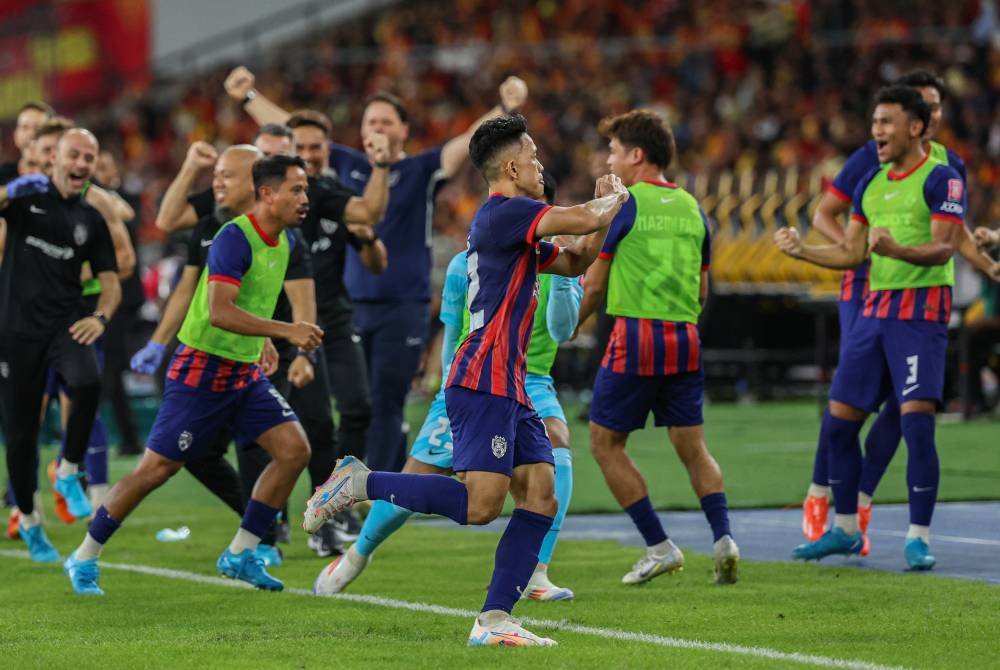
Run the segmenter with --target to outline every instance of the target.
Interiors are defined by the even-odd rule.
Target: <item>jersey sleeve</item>
[[[95,276],[102,272],[117,272],[118,268],[113,244],[110,232],[103,218],[94,210],[91,217],[91,224],[90,229],[91,233],[88,246],[87,259]]]
[[[191,195],[187,198],[187,202],[192,206],[196,214],[196,218],[200,219],[214,212],[215,204],[214,195],[211,188]]]
[[[334,221],[344,223],[344,212],[349,201],[355,194],[345,187],[339,184],[325,193],[318,205],[318,213],[320,218],[324,218]]]
[[[285,231],[289,240],[289,261],[284,280],[286,281],[309,279],[313,278],[313,274],[310,254],[300,232],[296,230],[286,229]]]
[[[707,217],[701,207],[699,207],[699,213],[702,219],[705,229],[705,236],[702,245],[702,265],[701,269],[703,272],[710,270],[711,260],[711,231]]]
[[[855,186],[852,198],[852,212],[850,217],[852,221],[856,221],[868,227],[868,220],[863,208],[863,197],[868,185],[882,167],[879,166],[870,170]]]
[[[924,197],[931,214],[931,220],[944,220],[963,226],[967,204],[967,199],[964,181],[953,167],[938,164],[931,172],[924,184]]]
[[[461,327],[463,320],[463,312],[465,308],[468,283],[466,253],[462,252],[453,257],[447,268],[442,295],[440,314],[440,321],[445,324],[456,327]]]
[[[877,154],[873,141],[870,141],[852,153],[827,189],[832,195],[845,202],[850,202],[859,182],[874,168],[879,166]]]
[[[947,150],[948,161],[948,165],[954,169],[959,175],[963,182],[967,182],[967,173],[966,166],[962,158],[956,153],[950,149]]]
[[[634,224],[637,210],[635,198],[631,195],[613,219],[608,229],[603,246],[599,254],[599,258],[609,260],[613,257],[617,246],[631,230]]]
[[[583,293],[583,288],[578,277],[567,277],[555,275],[551,278],[549,298],[546,310],[546,321],[549,334],[556,342],[561,343],[568,340],[578,325],[579,309]]]
[[[330,148],[330,152],[329,165],[340,175],[349,174],[352,169],[358,167],[359,163],[363,165],[367,164],[367,159],[364,154],[348,146],[335,143],[331,143]]]
[[[221,281],[240,286],[244,273],[250,268],[252,261],[252,250],[249,242],[241,229],[233,224],[228,224],[219,232],[210,248],[207,261],[208,271],[208,281]]]
[[[201,245],[205,238],[206,224],[204,219],[200,218],[188,239],[187,246],[187,258],[185,264],[189,266],[202,267],[202,256]]]
[[[489,228],[492,239],[500,248],[511,249],[526,245],[535,245],[535,233],[538,223],[551,206],[533,199],[525,197],[514,197],[506,200],[495,207],[489,220]]]
[[[548,268],[558,257],[561,251],[560,247],[547,241],[538,241],[535,248],[538,259],[538,271],[542,272]]]

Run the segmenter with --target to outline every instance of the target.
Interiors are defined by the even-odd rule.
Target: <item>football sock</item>
[[[78,474],[80,465],[71,463],[64,458],[60,458],[57,470],[57,478],[64,478],[73,475]]]
[[[648,496],[646,496],[625,509],[643,538],[648,548],[663,543],[668,537],[654,509]]]
[[[872,503],[872,496],[859,490],[858,499],[858,507],[861,508],[870,507]]]
[[[84,470],[87,475],[88,486],[108,484],[108,462],[107,439],[103,422],[97,416],[92,430],[89,444],[84,457]]]
[[[829,486],[821,486],[814,483],[811,483],[808,488],[806,496],[826,498],[829,496],[830,490]]]
[[[865,439],[865,450],[861,477],[859,484],[860,491],[872,496],[895,454],[901,439],[901,418],[898,404],[893,397],[885,402],[881,411],[873,423]]]
[[[30,513],[26,514],[22,512],[20,518],[20,526],[26,530],[33,528],[41,523],[40,515],[38,509],[36,509]]]
[[[829,485],[829,444],[823,431],[821,429],[817,442],[817,447],[814,459],[814,466],[812,478],[812,484],[825,488]],[[825,420],[829,414],[829,409],[824,409],[823,420]]]
[[[919,526],[929,526],[933,515],[940,475],[938,456],[935,443],[935,417],[930,414],[914,412],[903,415],[901,420],[902,432],[908,446],[907,482],[910,516],[910,523]]]
[[[539,562],[548,565],[551,560],[562,525],[568,510],[572,494],[573,481],[572,474],[572,452],[565,448],[552,449],[555,463],[555,495],[559,506],[550,529],[546,535],[539,553]]]
[[[837,513],[835,516],[834,526],[842,530],[849,535],[853,535],[859,531],[857,516],[856,514],[843,514]]]
[[[858,482],[861,472],[862,455],[858,437],[864,421],[849,421],[837,418],[828,413],[823,416],[821,432],[829,444],[830,466],[830,485],[833,492],[835,510],[838,515],[854,515],[857,511]]]
[[[112,517],[102,504],[95,513],[83,542],[78,549],[76,556],[80,561],[98,557],[103,546],[120,527],[120,523]]]
[[[372,500],[384,500],[416,513],[436,514],[447,517],[462,525],[467,524],[468,492],[464,484],[450,477],[439,475],[379,472],[369,473],[367,480],[367,497]]]
[[[499,610],[510,613],[534,571],[538,558],[538,553],[545,536],[552,524],[554,518],[522,509],[515,509],[496,549],[494,571],[482,612]]]
[[[722,537],[726,535],[731,535],[728,514],[727,499],[724,491],[703,496],[700,501],[702,509],[712,529],[714,541],[718,541]]]
[[[922,539],[925,543],[929,543],[929,526],[923,525],[910,524],[906,536],[908,538],[917,538]]]
[[[99,558],[104,545],[96,541],[88,531],[83,541],[76,551],[74,556],[78,560],[89,560]]]
[[[261,539],[272,529],[272,525],[280,510],[272,507],[252,498],[248,503],[239,528],[229,548],[232,553],[238,554],[247,549],[255,550]]]
[[[376,500],[364,522],[354,548],[360,556],[370,556],[381,543],[402,526],[413,513],[406,509],[382,500]]]

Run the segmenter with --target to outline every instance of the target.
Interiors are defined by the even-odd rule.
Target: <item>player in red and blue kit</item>
[[[345,458],[308,504],[304,525],[307,531],[318,527],[332,514],[365,499],[385,500],[415,512],[442,514],[461,524],[486,524],[497,517],[509,492],[517,505],[497,548],[493,576],[482,611],[469,634],[469,644],[526,646],[555,644],[522,628],[509,614],[535,569],[540,548],[558,507],[554,497],[552,448],[544,428],[525,391],[526,355],[532,330],[539,271],[576,277],[597,257],[602,236],[591,234],[606,229],[628,195],[619,178],[609,175],[598,180],[595,200],[573,207],[553,207],[538,201],[543,193],[542,168],[523,116],[487,120],[477,130],[470,143],[470,157],[487,181],[492,194],[475,215],[470,230],[467,260],[470,333],[457,350],[446,386],[446,406],[453,433],[454,469],[465,483],[442,475],[372,472],[353,458]],[[541,239],[558,234],[587,235],[566,248],[559,248]]]
[[[870,522],[874,492],[893,457],[901,440],[899,407],[890,395],[866,436],[863,472],[860,483],[858,508],[859,524],[863,537],[862,557],[870,552],[870,543],[867,531]],[[841,242],[844,238],[844,228],[837,220],[850,209],[851,197],[861,179],[879,165],[876,143],[871,139],[850,156],[821,199],[813,219],[813,226],[832,241]],[[927,71],[915,71],[900,78],[896,83],[915,88],[930,107],[931,115],[924,138],[924,150],[935,160],[953,167],[964,182],[966,178],[965,164],[956,153],[932,140],[940,126],[945,88],[941,78]],[[813,475],[803,506],[803,533],[809,540],[816,540],[827,530],[829,483],[829,465],[828,446],[821,435],[817,445]],[[849,332],[863,307],[868,291],[869,260],[865,259],[859,266],[845,271],[838,303],[841,331],[839,361],[844,359],[844,346],[849,340]],[[988,275],[991,271],[991,260],[977,251],[971,236],[967,235],[957,250],[974,266]]]

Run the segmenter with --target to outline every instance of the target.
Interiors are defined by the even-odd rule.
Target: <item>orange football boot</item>
[[[802,530],[806,538],[811,542],[818,540],[827,530],[827,526],[829,506],[828,499],[824,496],[807,496],[803,504],[803,513]]]
[[[60,494],[55,488],[55,484],[57,473],[57,461],[54,460],[49,463],[47,470],[48,476],[53,488],[52,491],[55,501],[55,508],[57,515],[62,522],[66,524],[71,524],[75,522],[76,517],[70,513],[65,497]]]
[[[11,540],[18,540],[20,537],[19,533],[20,517],[20,511],[16,508],[12,508],[9,516],[6,534],[7,538]]]
[[[864,506],[858,505],[858,518],[859,528],[862,534],[863,545],[859,556],[867,556],[870,552],[870,541],[868,533],[868,528],[870,523],[872,511],[872,505]]]

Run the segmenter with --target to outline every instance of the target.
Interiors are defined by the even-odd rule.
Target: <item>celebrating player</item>
[[[558,510],[554,496],[552,447],[525,390],[526,358],[533,323],[538,272],[579,276],[600,251],[592,237],[581,238],[572,248],[561,248],[540,239],[556,234],[587,235],[606,228],[628,195],[619,178],[609,175],[598,180],[595,200],[572,207],[553,207],[540,202],[544,187],[541,166],[524,118],[517,115],[487,120],[477,130],[470,143],[471,160],[487,180],[491,194],[471,223],[467,261],[469,282],[468,301],[470,332],[456,353],[446,387],[446,403],[454,440],[453,468],[465,483],[440,475],[372,472],[356,459],[346,457],[309,502],[304,525],[309,532],[332,514],[363,499],[385,500],[415,512],[441,514],[461,524],[486,524],[498,516],[509,491],[517,505],[497,548],[493,576],[483,608],[469,636],[469,645],[550,645],[555,643],[526,631],[510,614],[536,567],[540,548]]]
[[[104,505],[98,509],[82,544],[63,564],[76,593],[100,595],[97,560],[104,545],[143,498],[177,472],[186,460],[199,456],[222,430],[234,435],[238,446],[254,442],[266,448],[272,459],[256,483],[239,530],[216,564],[221,574],[270,590],[281,590],[284,584],[267,573],[255,550],[290,493],[310,454],[308,441],[292,410],[263,374],[258,364],[268,338],[282,338],[308,351],[320,346],[323,331],[309,322],[288,323],[271,320],[284,280],[294,237],[285,229],[299,224],[308,207],[307,180],[302,159],[279,154],[256,162],[252,171],[256,204],[251,212],[224,225],[211,245],[206,270],[202,272],[192,303],[178,336],[181,344],[168,368],[164,397],[140,465],[112,488]]]
[[[776,231],[775,241],[784,253],[821,266],[842,269],[858,266],[870,249],[869,289],[862,314],[850,330],[831,388],[829,408],[820,429],[830,451],[830,484],[834,494],[835,526],[815,541],[797,547],[792,556],[802,559],[819,559],[832,554],[859,554],[863,546],[857,512],[862,460],[858,436],[867,414],[877,409],[890,389],[901,409],[900,428],[909,450],[907,475],[911,519],[903,551],[911,569],[930,569],[936,561],[929,551],[929,531],[939,480],[939,466],[934,437],[936,408],[942,397],[954,269],[952,255],[967,235],[963,222],[966,204],[964,183],[956,169],[931,159],[922,141],[931,118],[931,109],[919,92],[907,86],[895,85],[879,90],[871,128],[880,164],[859,181],[853,195],[853,213],[842,242],[828,246],[803,246],[794,227]]]
[[[615,316],[615,326],[595,383],[590,419],[591,449],[616,500],[629,515],[648,546],[645,553],[622,579],[625,584],[637,584],[683,567],[684,555],[669,539],[651,503],[644,478],[624,450],[630,433],[643,427],[651,411],[657,426],[666,426],[671,443],[684,464],[713,533],[715,578],[719,584],[737,581],[739,551],[731,535],[721,470],[705,445],[702,412],[704,385],[697,321],[708,294],[710,239],[707,222],[695,198],[662,175],[673,159],[674,138],[667,124],[653,112],[637,110],[603,120],[598,130],[609,139],[608,167],[628,186],[630,197],[610,226],[601,254],[586,276],[581,321],[591,314],[607,295],[607,314]]]
[[[555,490],[559,509],[539,553],[538,564],[522,596],[536,600],[551,601],[573,599],[573,591],[553,585],[548,576],[548,567],[572,494],[572,454],[569,448],[569,430],[550,375],[558,344],[570,338],[576,326],[582,289],[577,279],[542,273],[539,277],[538,303],[535,312],[535,320],[527,355],[526,393],[543,421],[552,445],[555,464]],[[448,265],[442,298],[441,317],[444,328],[442,351],[442,388],[435,397],[424,423],[413,445],[403,473],[449,474],[453,472],[453,439],[447,413],[444,388],[456,349],[468,334],[470,317],[466,307],[469,287],[467,253],[463,251],[455,256]],[[324,570],[314,584],[314,591],[321,594],[343,591],[367,566],[374,551],[413,514],[407,509],[380,500],[375,502],[361,529],[358,541]],[[554,200],[555,180],[545,172],[545,201],[551,205]]]

